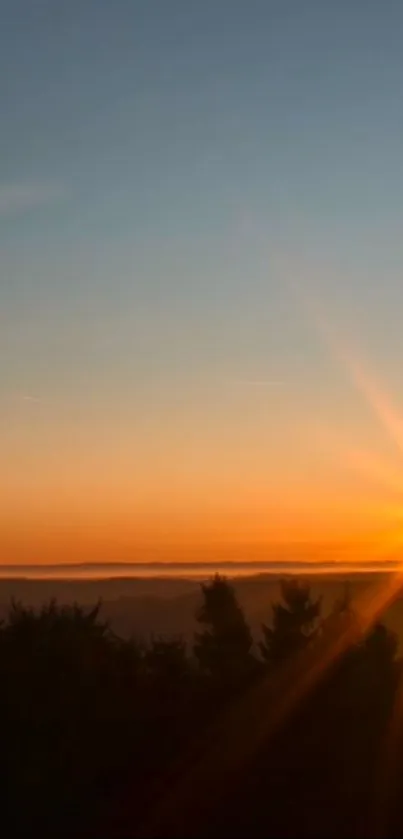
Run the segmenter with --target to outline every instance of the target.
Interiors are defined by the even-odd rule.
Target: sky
[[[403,424],[398,410],[403,404],[402,360],[403,260],[402,54],[403,6],[399,0],[169,0],[0,0],[0,563],[180,560],[268,560],[287,545],[294,559],[300,549],[320,562],[328,552],[395,550],[403,531],[401,509]]]

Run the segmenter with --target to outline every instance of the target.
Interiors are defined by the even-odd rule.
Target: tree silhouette
[[[263,657],[267,664],[274,665],[301,651],[314,637],[316,630],[316,625],[320,616],[321,600],[312,600],[309,585],[293,579],[281,581],[281,593],[283,602],[276,603],[272,607],[273,614],[271,626],[263,625],[263,640],[260,644],[260,649]]]
[[[165,687],[176,689],[180,688],[186,682],[190,676],[190,665],[184,641],[180,638],[167,639],[159,637],[153,639],[145,651],[144,656],[144,662],[145,668],[152,685],[156,688]]]
[[[255,663],[252,653],[253,640],[242,609],[237,600],[234,590],[225,577],[216,574],[211,581],[201,585],[203,602],[197,613],[197,620],[205,629],[195,634],[194,653],[202,669],[211,675],[221,680],[233,682],[250,674]]]
[[[380,699],[383,693],[388,692],[395,681],[397,672],[397,663],[398,641],[397,636],[381,622],[377,621],[363,639],[356,647],[352,664],[359,689],[366,692],[374,698]]]
[[[249,718],[262,714],[262,732],[272,705],[273,715],[287,698],[291,673],[296,689],[307,662],[318,660],[317,678],[271,736],[262,740],[241,765],[235,787],[223,771],[214,822],[199,820],[199,811],[190,810],[184,827],[197,830],[197,836],[230,835],[334,836],[369,835],[364,829],[355,835],[353,828],[365,816],[387,724],[400,691],[402,665],[397,658],[397,637],[379,620],[364,634],[366,623],[355,610],[347,587],[327,618],[320,620],[320,600],[313,599],[308,584],[292,580],[281,583],[282,601],[274,604],[271,626],[265,626],[261,650],[266,662],[274,665],[309,647],[289,668],[273,669],[268,680],[262,678],[249,692],[250,681],[264,671],[254,656],[251,633],[231,584],[218,575],[201,586],[202,602],[197,614],[199,625],[192,659],[182,639],[157,637],[143,644],[117,637],[102,619],[99,605],[91,609],[58,605],[54,599],[37,611],[14,602],[0,629],[0,737],[2,745],[0,784],[3,821],[14,819],[14,830],[6,835],[85,835],[87,826],[97,824],[94,835],[115,836],[115,823],[103,833],[105,812],[129,781],[129,830],[121,835],[141,835],[141,824],[152,814],[164,789],[170,801],[177,780],[187,777],[193,761],[206,760],[227,715],[220,712],[231,701],[231,719],[241,712],[243,741],[250,744]],[[402,816],[397,805],[395,835],[402,835]],[[334,659],[326,654],[335,647],[341,650]],[[112,812],[113,822],[122,809],[120,803]],[[212,776],[208,759],[206,778]]]
[[[53,826],[52,832],[62,836],[62,827],[70,831],[67,813],[74,819],[74,806],[82,805],[82,819],[98,785],[113,775],[117,768],[128,762],[134,743],[138,744],[142,721],[137,718],[138,659],[134,646],[117,638],[100,618],[100,605],[87,610],[77,606],[59,606],[53,599],[37,611],[13,601],[8,616],[0,631],[0,680],[3,688],[0,697],[0,732],[3,762],[7,769],[8,805],[13,813],[17,834],[26,836],[27,825],[41,824],[40,835],[45,835],[44,821],[62,813],[65,824]],[[24,799],[24,808],[18,808],[17,802]]]

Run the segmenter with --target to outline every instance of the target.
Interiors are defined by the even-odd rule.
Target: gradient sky
[[[403,4],[397,0],[87,0],[0,0],[0,502],[0,558],[5,562],[190,558],[268,558],[277,543],[314,542],[318,559],[324,544],[348,544],[399,529],[402,476],[400,420],[383,396],[403,405],[403,233]]]

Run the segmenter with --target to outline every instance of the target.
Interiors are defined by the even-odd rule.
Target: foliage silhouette
[[[153,639],[150,645],[146,648],[144,658],[145,666],[149,675],[156,685],[167,684],[172,683],[180,685],[182,682],[190,677],[190,663],[187,655],[186,646],[182,639],[166,639],[159,637]]]
[[[281,587],[282,602],[277,603],[272,606],[272,626],[262,625],[263,640],[260,644],[260,649],[263,657],[267,664],[274,665],[283,662],[291,656],[301,651],[315,636],[320,616],[321,605],[320,600],[312,600],[308,585],[295,579],[282,580]]]
[[[398,696],[402,671],[396,636],[379,620],[363,635],[348,590],[325,618],[321,614],[321,602],[313,598],[306,582],[283,581],[281,602],[273,605],[273,625],[264,628],[261,666],[253,653],[253,637],[230,582],[218,575],[201,586],[202,603],[196,617],[200,625],[191,652],[180,638],[153,637],[146,643],[118,638],[103,619],[101,603],[90,609],[48,602],[38,612],[14,601],[0,629],[0,734],[3,752],[0,773],[3,819],[11,819],[7,835],[82,836],[91,827],[95,837],[138,836],[162,796],[189,775],[193,765],[204,753],[209,777],[208,749],[222,731],[224,756],[248,745],[251,731],[267,731],[266,720],[296,692],[305,667],[331,639],[346,631],[351,642],[329,665],[272,736],[261,743],[233,781],[220,776],[208,809],[205,789],[198,790],[203,807],[183,821],[183,836],[366,836],[372,823],[369,802],[374,795],[382,745],[391,711]],[[396,836],[402,834],[403,818],[398,803],[402,787],[398,783],[391,825]],[[158,836],[182,835],[166,823]],[[226,720],[233,719],[231,741],[225,740]],[[283,664],[291,665],[289,681],[282,681]],[[119,824],[125,812],[130,823]],[[301,657],[301,669],[291,669]]]
[[[201,585],[203,601],[201,606],[197,613],[197,620],[205,629],[195,634],[194,653],[203,671],[209,674],[221,682],[230,684],[241,681],[250,676],[256,663],[252,653],[253,639],[242,609],[237,600],[234,590],[225,577],[216,574],[211,581]]]

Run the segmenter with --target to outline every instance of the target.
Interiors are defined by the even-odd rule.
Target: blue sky
[[[6,474],[3,492],[27,486],[27,462],[32,462],[30,476],[46,462],[56,482],[64,479],[55,451],[63,440],[71,449],[93,451],[88,470],[121,438],[132,453],[178,451],[186,437],[188,480],[201,443],[215,453],[222,448],[232,416],[246,405],[244,423],[228,443],[227,458],[253,435],[258,452],[286,452],[300,464],[300,486],[314,446],[291,432],[297,411],[304,429],[315,414],[376,436],[367,408],[327,350],[292,286],[314,287],[322,303],[361,343],[399,399],[403,397],[400,380],[403,243],[402,60],[403,5],[397,0],[303,0],[125,0],[0,0],[0,348],[0,393]],[[257,466],[252,455],[244,477],[254,483]],[[263,378],[275,383],[264,392],[252,383]]]

